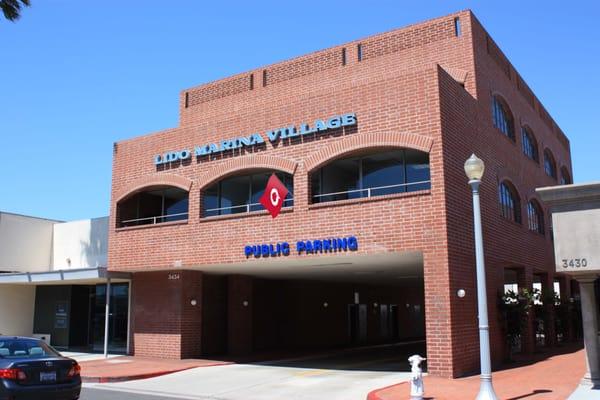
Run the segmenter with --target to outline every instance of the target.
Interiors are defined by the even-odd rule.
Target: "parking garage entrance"
[[[381,254],[380,255],[327,257],[311,264],[304,260],[264,260],[236,265],[203,268],[202,280],[201,357],[230,356],[267,357],[271,355],[292,356],[333,350],[410,342],[415,344],[414,351],[424,355],[425,325],[423,262],[421,252]]]

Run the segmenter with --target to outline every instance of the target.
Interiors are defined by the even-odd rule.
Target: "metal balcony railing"
[[[317,194],[312,196],[314,202],[334,201],[355,198],[368,198],[381,195],[401,193],[409,192],[412,190],[399,190],[395,191],[391,190],[386,193],[381,193],[377,194],[377,191],[383,191],[389,189],[394,189],[398,188],[407,189],[411,186],[422,185],[428,184],[430,188],[431,180],[427,180],[425,181],[420,181],[401,184],[387,185],[360,189],[356,189],[345,191]],[[327,200],[323,200],[321,199],[330,196],[334,197],[336,196],[349,195],[352,194],[361,194],[353,197],[349,196],[342,198]]]
[[[134,219],[124,220],[120,222],[120,227],[156,224],[165,222],[185,220],[188,218],[188,213],[181,213],[169,214],[157,216],[147,217]]]
[[[262,207],[262,203],[250,203],[246,204],[227,207],[213,208],[204,210],[204,215],[205,217],[221,215],[226,215],[240,213],[248,213],[252,211],[259,211]],[[289,198],[283,200],[283,207],[290,207],[292,202],[293,202],[293,198]],[[223,211],[230,211],[228,212],[221,212]]]

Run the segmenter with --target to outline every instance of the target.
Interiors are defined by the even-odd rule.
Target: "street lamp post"
[[[464,165],[465,172],[469,180],[469,184],[472,188],[473,200],[474,231],[476,264],[478,309],[481,371],[480,390],[475,400],[498,400],[493,388],[492,382],[488,317],[486,283],[483,246],[479,194],[479,188],[485,167],[484,162],[473,154],[466,161]]]

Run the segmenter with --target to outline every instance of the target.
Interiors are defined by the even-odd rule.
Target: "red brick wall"
[[[131,331],[133,354],[140,356],[148,356],[166,358],[189,358],[200,353],[200,340],[202,296],[201,288],[202,273],[197,271],[188,271],[174,270],[172,271],[157,271],[139,274],[135,274],[132,280],[132,318]],[[190,305],[192,298],[197,300],[197,306]]]
[[[570,155],[561,132],[544,114],[538,100],[526,94],[524,82],[517,88],[516,73],[508,61],[499,67],[499,50],[488,55],[490,39],[469,12],[463,12],[318,52],[181,92],[180,103],[180,127],[117,143],[114,148],[111,225],[116,225],[116,200],[145,182],[171,181],[183,186],[191,182],[188,222],[127,229],[111,229],[109,236],[109,269],[119,271],[148,271],[178,268],[202,268],[202,264],[226,264],[246,261],[240,244],[355,233],[361,243],[358,253],[421,251],[424,259],[427,350],[429,371],[443,376],[457,376],[476,369],[478,357],[470,195],[461,165],[474,150],[487,164],[482,193],[493,344],[502,343],[495,312],[495,297],[506,266],[544,270],[552,270],[551,239],[527,232],[525,205],[535,187],[556,183],[544,176],[543,170],[522,155],[519,128],[515,145],[491,126],[490,93],[501,92],[517,117],[517,128],[522,120],[532,127],[541,147],[550,146],[560,165],[570,166]],[[430,149],[432,189],[424,192],[321,205],[309,205],[309,172],[327,157],[378,144]],[[200,219],[201,192],[204,186],[221,175],[256,166],[294,169],[294,208],[274,219],[263,213]],[[251,149],[165,168],[154,167],[154,155],[299,123],[355,111],[359,124],[343,131],[302,139],[300,143],[267,143],[263,148]],[[149,353],[160,347],[164,336],[172,334],[181,354],[193,353],[201,344],[184,340],[173,332],[145,326],[147,309],[159,310],[143,273],[134,277],[135,321],[135,350],[144,346]],[[497,180],[509,177],[521,193],[524,225],[517,225],[501,219],[497,203]],[[182,316],[181,329],[190,333],[199,321],[193,311],[183,309],[181,302],[165,307]],[[467,298],[459,300],[455,294],[458,287],[467,289]],[[462,35],[454,36],[454,21],[459,17]],[[357,60],[357,44],[362,46],[363,61]],[[231,322],[246,327],[252,319]],[[191,287],[173,290],[197,291],[195,280]],[[268,79],[263,87],[263,69]],[[340,54],[345,48],[346,64]]]

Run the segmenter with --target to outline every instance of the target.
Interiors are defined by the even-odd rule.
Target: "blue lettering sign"
[[[301,123],[298,128],[294,125],[266,131],[265,135],[270,142],[275,142],[281,139],[285,139],[336,129],[347,126],[355,125],[357,121],[355,112],[331,117],[326,120],[316,119],[312,127],[307,123]],[[197,157],[201,157],[230,150],[234,150],[243,147],[249,147],[264,143],[266,141],[260,133],[254,133],[254,134],[221,141],[217,143],[210,143],[200,146],[195,146],[193,154]],[[163,164],[170,163],[191,158],[193,152],[186,150],[168,152],[154,157],[154,164],[158,166]]]
[[[358,251],[358,239],[354,236],[342,237],[310,240],[301,240],[296,242],[296,252],[298,255],[305,254],[328,253],[335,252]],[[245,249],[246,258],[256,253],[255,247],[257,247],[261,257],[276,256],[282,255],[287,256],[290,254],[290,245],[286,242],[274,244],[264,244],[256,246],[246,246]],[[261,248],[263,249],[261,253]]]

